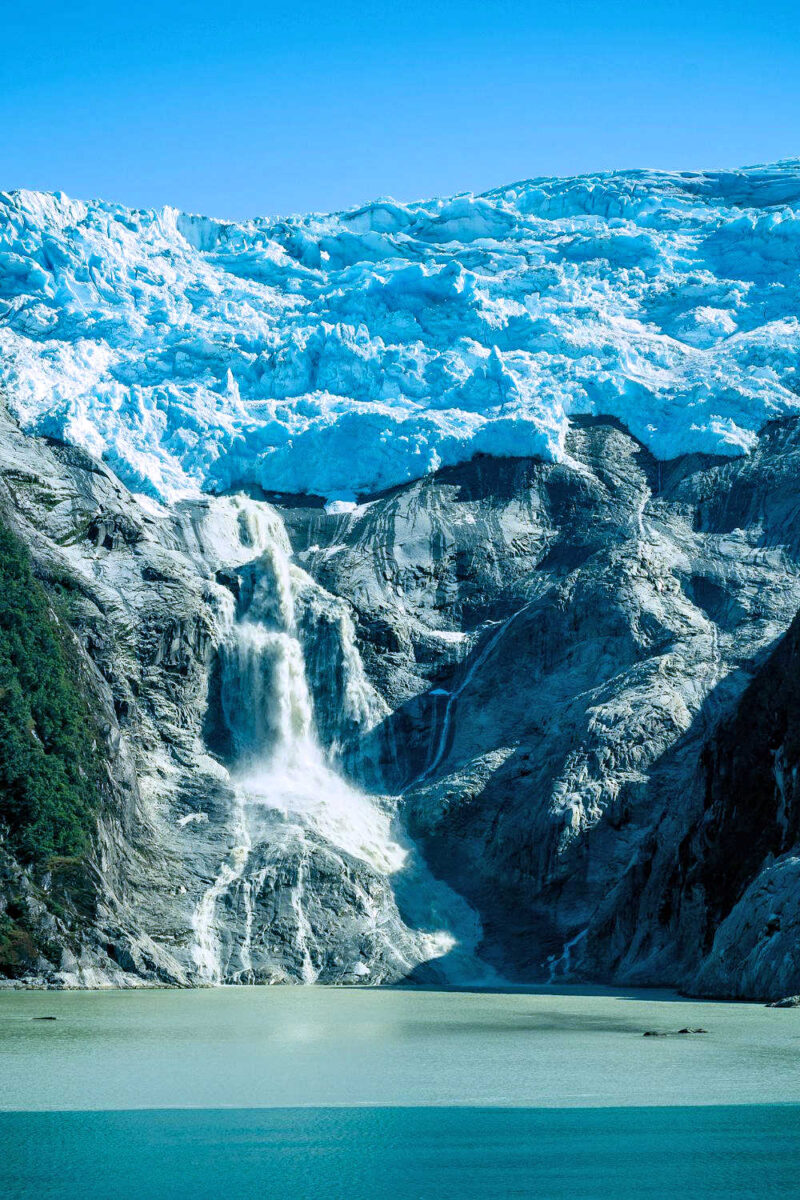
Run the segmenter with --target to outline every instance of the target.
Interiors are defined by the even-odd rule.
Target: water
[[[797,1196],[800,1176],[800,1124],[795,1108],[706,1108],[550,1110],[441,1108],[212,1110],[143,1112],[13,1114],[0,1124],[8,1139],[0,1174],[6,1196],[103,1200],[260,1198],[276,1200],[502,1200],[508,1197],[536,1197],[545,1200],[602,1200],[686,1197],[690,1200],[749,1200]]]
[[[800,1167],[800,1012],[749,1005],[691,1002],[660,994],[617,995],[570,991],[508,992],[242,987],[194,991],[71,993],[0,992],[0,1194],[9,1197],[173,1197],[388,1198],[559,1197],[782,1197],[797,1196]],[[645,1030],[675,1031],[687,1025],[709,1029],[707,1035],[643,1038]]]

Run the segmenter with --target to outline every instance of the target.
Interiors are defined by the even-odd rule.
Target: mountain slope
[[[800,605],[800,422],[768,427],[745,459],[686,457],[662,464],[615,422],[585,418],[570,426],[567,463],[481,458],[379,495],[349,511],[333,512],[302,498],[281,507],[248,497],[189,500],[171,510],[134,498],[107,470],[68,446],[33,439],[3,423],[0,483],[6,511],[29,543],[39,574],[69,588],[71,617],[106,723],[114,793],[95,836],[99,905],[78,939],[61,935],[62,961],[40,962],[35,977],[66,987],[100,982],[377,981],[403,978],[607,979],[767,997],[798,989],[800,966],[792,917],[761,908],[795,904],[791,638],[781,641]]]
[[[568,435],[569,463],[481,459],[380,497],[347,515],[292,508],[286,515],[298,559],[326,589],[351,598],[364,666],[392,712],[345,757],[367,782],[404,793],[409,822],[435,869],[479,909],[484,929],[483,953],[504,972],[524,978],[596,978],[690,985],[711,946],[694,928],[668,919],[655,876],[681,852],[706,873],[707,895],[698,904],[698,920],[708,921],[760,871],[758,811],[744,812],[754,849],[728,890],[724,870],[684,843],[703,806],[707,744],[800,607],[800,431],[795,421],[769,427],[746,459],[726,460],[690,456],[662,464],[612,421],[576,421]],[[744,994],[775,994],[778,963],[766,953],[759,975],[727,986]],[[797,975],[800,957],[793,947],[785,971]]]
[[[79,877],[57,881],[65,923],[19,843],[1,847],[0,914],[27,907],[34,947],[6,969],[55,986],[156,983],[471,981],[599,978],[759,997],[797,990],[793,620],[800,607],[800,166],[787,163],[737,172],[671,175],[643,172],[522,183],[481,196],[401,206],[384,200],[349,213],[237,224],[18,192],[0,199],[0,372],[10,411],[0,414],[0,516],[26,545],[37,581],[65,601],[63,621],[104,771],[105,803],[84,818],[89,903]],[[15,800],[5,788],[6,825]]]

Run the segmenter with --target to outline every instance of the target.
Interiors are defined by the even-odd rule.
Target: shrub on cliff
[[[0,523],[0,822],[5,828],[11,848],[22,861],[42,866],[54,855],[79,855],[88,847],[99,798],[99,760],[94,745],[93,722],[75,670],[71,668],[71,648],[48,601],[46,591],[34,575],[26,546],[6,527]]]

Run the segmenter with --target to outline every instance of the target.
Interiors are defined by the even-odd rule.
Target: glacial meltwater
[[[686,1000],[662,992],[619,993],[582,990],[490,991],[238,987],[188,991],[0,992],[0,1195],[6,1197],[177,1198],[263,1197],[278,1200],[434,1200],[517,1197],[759,1197],[796,1197],[800,1175],[800,1011]]]

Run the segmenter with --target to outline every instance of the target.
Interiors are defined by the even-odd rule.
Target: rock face
[[[478,460],[390,493],[344,517],[293,509],[285,515],[299,561],[328,590],[350,598],[366,671],[391,710],[385,720],[345,748],[345,760],[367,783],[403,793],[406,817],[434,869],[479,909],[485,934],[481,952],[506,975],[532,979],[598,978],[641,983],[667,983],[746,995],[784,995],[800,982],[796,950],[767,944],[758,925],[749,959],[764,954],[759,971],[747,974],[711,950],[712,936],[750,882],[759,879],[763,855],[788,851],[797,832],[757,838],[736,877],[711,856],[701,837],[688,850],[686,838],[704,812],[715,729],[738,705],[755,671],[764,670],[767,690],[775,664],[765,659],[800,607],[798,504],[800,500],[800,431],[794,422],[767,427],[751,457],[730,462],[693,456],[661,464],[614,422],[573,423],[563,466],[524,460]],[[703,936],[687,910],[672,919],[655,875],[687,854],[705,882],[705,895],[693,894]],[[723,859],[762,817],[743,797],[738,816],[725,815],[727,789],[720,775],[716,819],[731,829]],[[791,903],[790,856],[774,867],[774,888]],[[770,731],[766,715],[755,738]]]
[[[3,515],[28,542],[40,578],[66,595],[94,703],[102,712],[114,792],[96,830],[93,868],[97,905],[93,919],[64,926],[55,917],[50,877],[35,880],[0,846],[2,906],[22,905],[44,948],[30,978],[63,986],[164,982],[182,984],[257,981],[383,982],[410,976],[451,947],[452,935],[432,922],[439,907],[455,921],[462,945],[478,939],[478,921],[467,905],[429,875],[407,837],[395,825],[395,802],[359,793],[332,769],[315,728],[294,599],[312,625],[308,658],[319,663],[321,727],[331,743],[381,717],[383,708],[362,670],[344,603],[324,592],[293,564],[280,517],[274,507],[242,498],[199,499],[168,511],[132,496],[109,471],[75,448],[25,437],[4,416],[0,475]],[[397,901],[407,893],[413,927],[402,918]]]
[[[800,836],[800,620],[798,616],[748,686],[732,716],[724,720],[704,748],[694,783],[694,816],[677,847],[657,829],[646,888],[614,920],[612,944],[655,911],[659,921],[649,934],[650,945],[681,944],[688,972],[701,956],[700,969],[689,977],[689,987],[704,994],[782,997],[797,987],[800,934],[800,860],[797,843]],[[598,954],[608,953],[602,937]]]
[[[416,978],[602,979],[633,983],[672,983],[706,993],[774,998],[800,990],[797,767],[798,628],[790,625],[800,604],[800,425],[792,420],[767,426],[747,458],[687,457],[660,463],[616,421],[590,418],[572,421],[562,463],[481,457],[352,505],[323,506],[298,498],[201,497],[167,509],[129,493],[110,471],[73,447],[26,437],[5,417],[0,432],[0,494],[4,516],[29,543],[40,577],[70,595],[71,619],[105,723],[115,798],[96,835],[97,918],[62,939],[63,961],[40,963],[36,977],[67,986],[102,982],[387,981]]]

